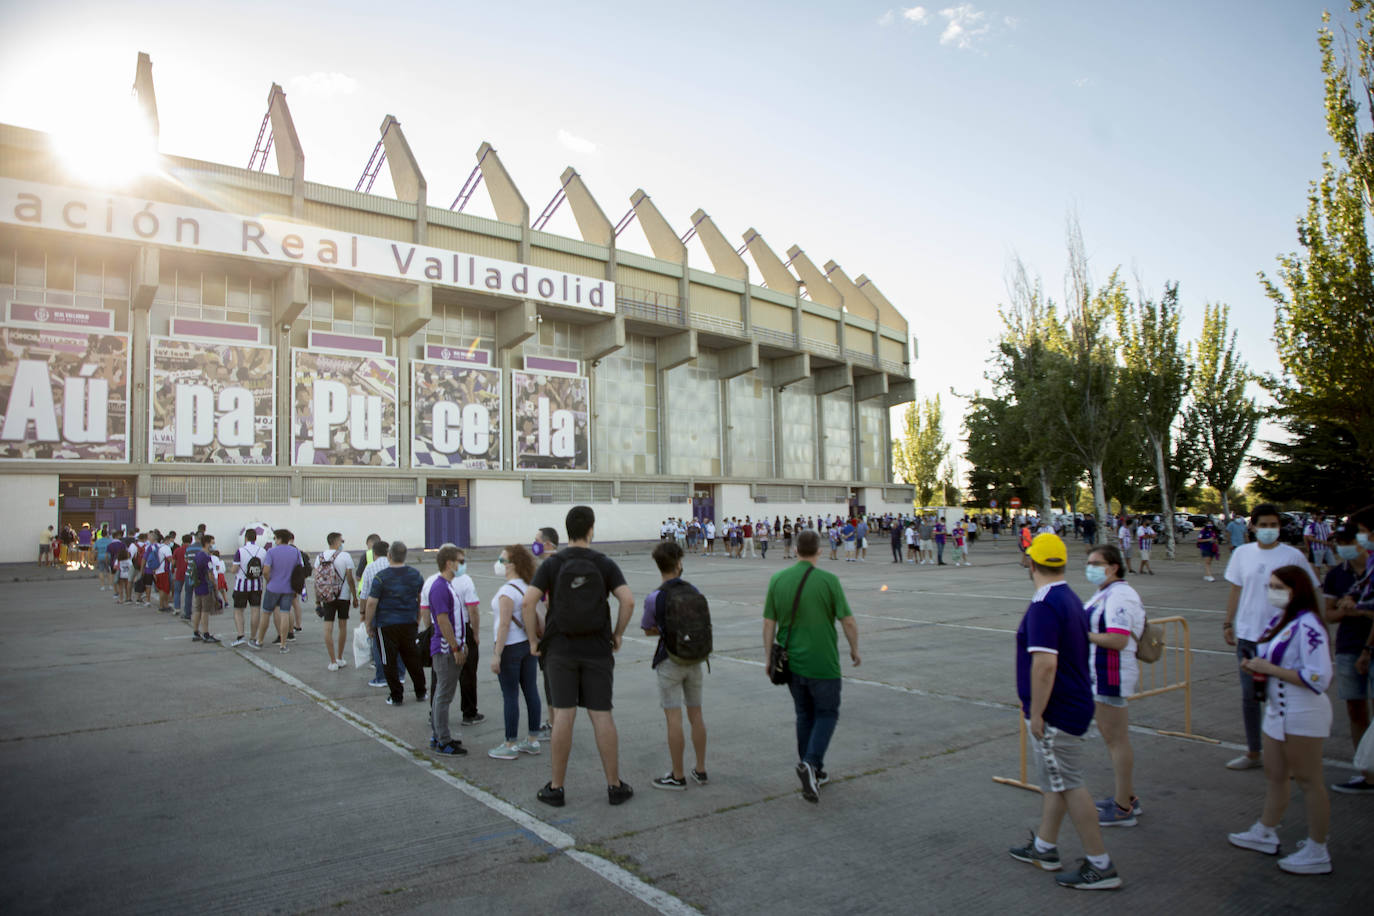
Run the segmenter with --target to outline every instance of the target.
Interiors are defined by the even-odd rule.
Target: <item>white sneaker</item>
[[[1329,874],[1332,870],[1331,858],[1325,844],[1319,844],[1310,839],[1299,841],[1297,850],[1289,856],[1279,859],[1278,864],[1279,868],[1287,872],[1297,874]]]
[[[1228,834],[1228,839],[1231,844],[1241,848],[1249,849],[1270,855],[1276,855],[1279,850],[1279,839],[1276,831],[1257,821],[1247,831]]]
[[[1263,766],[1262,759],[1258,758],[1252,758],[1247,755],[1242,755],[1227,762],[1226,767],[1232,770],[1245,770],[1259,768]]]
[[[1204,576],[1204,581],[1211,582],[1216,582],[1215,577],[1211,576]]]
[[[340,665],[336,662],[331,661],[327,667],[330,672],[339,670]]]

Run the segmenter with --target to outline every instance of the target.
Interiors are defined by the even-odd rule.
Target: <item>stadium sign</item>
[[[328,270],[342,270],[391,279],[424,283],[543,302],[575,309],[613,314],[615,309],[615,283],[551,269],[448,250],[331,230],[278,218],[237,215],[220,211],[5,178],[0,179],[0,223],[207,253],[243,257]]]

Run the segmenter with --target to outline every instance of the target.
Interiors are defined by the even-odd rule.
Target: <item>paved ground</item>
[[[878,550],[866,565],[825,562],[843,578],[862,630],[863,667],[847,668],[841,720],[827,765],[834,779],[817,807],[801,802],[793,774],[791,708],[786,691],[767,684],[760,666],[760,599],[767,576],[783,562],[690,558],[686,574],[711,597],[718,646],[706,687],[711,785],[679,793],[655,792],[648,783],[667,767],[648,639],[629,639],[618,658],[617,709],[623,772],[638,792],[627,806],[608,807],[587,721],[579,720],[564,810],[546,809],[532,797],[548,777],[548,756],[497,762],[482,753],[501,739],[499,689],[485,667],[479,690],[487,721],[462,735],[475,754],[452,762],[429,757],[423,706],[386,707],[367,669],[329,673],[314,615],[293,652],[284,656],[191,644],[187,627],[149,610],[114,606],[87,575],[0,567],[7,602],[0,623],[0,763],[8,783],[0,805],[0,848],[9,878],[0,887],[4,912],[450,912],[469,903],[486,912],[566,912],[873,913],[1097,910],[1104,900],[1055,888],[1051,878],[1005,856],[1036,821],[1038,796],[991,782],[1015,774],[1018,759],[1011,634],[1031,589],[1010,545],[976,547],[974,568],[893,566]],[[1190,554],[1136,583],[1154,616],[1182,614],[1193,624],[1193,729],[1222,745],[1158,736],[1151,729],[1183,729],[1181,693],[1138,701],[1132,708],[1138,789],[1146,810],[1138,827],[1107,832],[1108,845],[1127,884],[1110,902],[1122,912],[1367,912],[1374,876],[1374,801],[1332,794],[1334,876],[1304,879],[1281,874],[1271,858],[1230,848],[1223,834],[1251,824],[1262,802],[1263,776],[1223,769],[1242,737],[1233,659],[1220,640],[1225,583],[1206,584]],[[1340,708],[1327,750],[1329,781],[1348,779],[1349,735]],[[658,581],[645,551],[622,558],[637,597]],[[1297,796],[1280,832],[1287,848],[1306,834]],[[1109,791],[1110,767],[1099,743],[1089,764],[1095,790]],[[470,562],[485,604],[495,586],[488,556]],[[1075,861],[1082,848],[1066,827],[1062,852]],[[1076,561],[1069,576],[1081,595],[1088,590]]]

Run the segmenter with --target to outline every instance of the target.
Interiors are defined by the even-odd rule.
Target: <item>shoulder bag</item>
[[[816,568],[808,563],[809,567],[804,573],[795,596],[790,618],[788,624],[787,641],[780,645],[775,641],[771,649],[768,674],[771,682],[776,685],[785,685],[790,683],[792,674],[790,670],[788,649],[802,592],[808,577]]]

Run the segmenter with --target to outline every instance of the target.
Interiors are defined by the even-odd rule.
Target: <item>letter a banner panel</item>
[[[129,461],[128,447],[130,350],[127,335],[5,327],[0,333],[0,460]]]
[[[537,374],[512,371],[514,411],[515,470],[567,470],[590,471],[589,400],[589,379],[584,377]]]
[[[502,459],[502,412],[501,371],[439,362],[413,361],[412,366],[412,468],[458,468],[476,470],[500,470]]]
[[[275,380],[274,349],[270,347],[157,337],[152,340],[149,461],[272,466],[275,462]]]
[[[397,397],[398,368],[396,359],[384,356],[319,353],[297,348],[293,351],[292,465],[396,467],[398,438]]]

